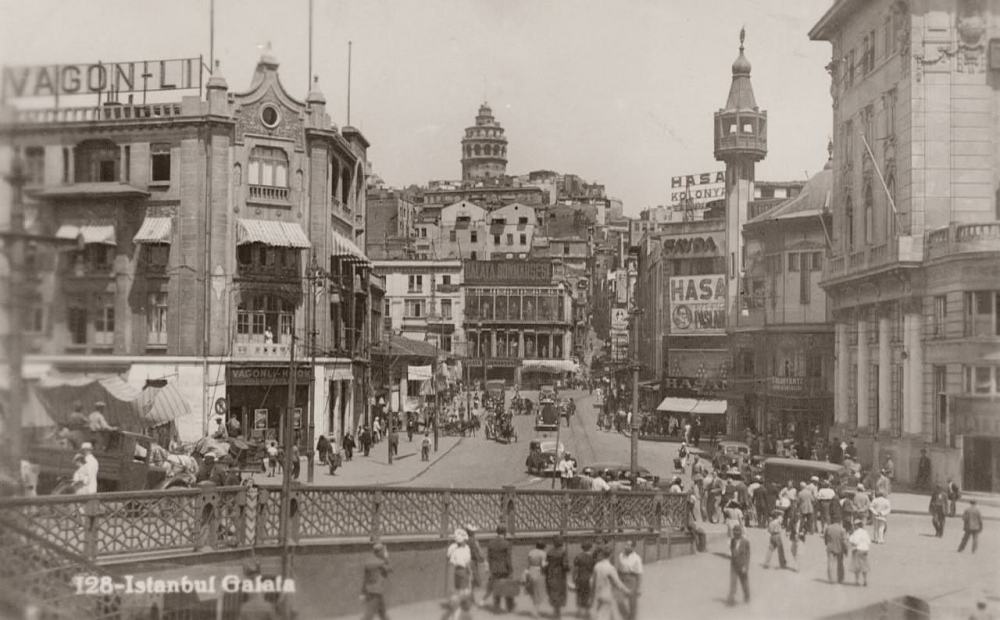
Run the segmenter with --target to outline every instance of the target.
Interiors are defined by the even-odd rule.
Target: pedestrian
[[[388,437],[389,443],[389,448],[394,456],[398,456],[399,442],[399,436],[397,431],[393,428]]]
[[[880,470],[878,478],[875,484],[875,488],[876,494],[881,493],[885,497],[889,497],[891,490],[891,481],[885,469]]]
[[[688,450],[686,442],[682,442],[679,451],[678,456],[680,460],[680,468],[682,471],[686,470],[688,462]]]
[[[854,518],[861,518],[867,522],[871,500],[869,494],[867,493],[863,484],[858,484],[853,498]]]
[[[330,449],[330,440],[324,435],[320,435],[317,441],[316,450],[318,454],[320,464],[323,465],[327,464],[328,460],[328,456]]]
[[[532,599],[533,607],[532,614],[533,618],[538,618],[541,604],[544,598],[546,586],[546,579],[544,571],[547,555],[545,549],[547,544],[543,542],[537,542],[535,548],[529,551],[527,558],[527,567],[523,580],[527,592]]]
[[[932,517],[932,522],[935,532],[935,537],[943,537],[946,520],[946,516],[948,501],[947,495],[944,489],[939,486],[932,492],[929,507],[929,511]]]
[[[869,507],[874,523],[874,538],[873,542],[877,544],[884,544],[887,527],[887,518],[891,511],[891,507],[888,498],[884,495],[882,491],[878,491],[875,498],[871,503]]]
[[[787,568],[787,563],[785,555],[782,535],[783,527],[783,511],[776,509],[771,514],[771,519],[767,527],[770,538],[768,548],[763,565],[764,569],[768,569],[772,554],[777,549],[779,564],[781,568]]]
[[[736,604],[735,598],[738,583],[742,589],[745,603],[749,603],[750,598],[748,572],[750,563],[750,543],[744,536],[744,530],[742,525],[738,524],[734,528],[733,537],[730,543],[731,556],[730,569],[730,587],[727,604],[731,606]]]
[[[352,433],[347,433],[344,437],[343,442],[343,446],[347,462],[348,461],[352,461],[354,449],[356,448],[356,442]]]
[[[592,615],[593,620],[621,620],[615,593],[619,592],[627,596],[631,594],[631,590],[624,584],[618,575],[617,571],[610,561],[611,551],[603,545],[596,551],[596,561],[591,582],[591,590],[593,594]]]
[[[831,443],[831,447],[829,453],[829,462],[836,464],[843,464],[844,456],[844,449],[838,437],[834,437]]]
[[[482,586],[482,580],[481,571],[486,561],[486,557],[480,544],[476,537],[479,528],[472,524],[467,524],[464,529],[468,535],[468,544],[472,558],[469,568],[470,576],[470,593],[476,605],[481,605],[482,603],[477,597],[476,591]]]
[[[787,528],[787,522],[793,505],[797,503],[798,493],[792,480],[788,480],[786,485],[780,492],[778,496],[778,506],[781,508],[785,515],[784,524]]]
[[[814,515],[815,494],[808,486],[805,482],[801,482],[799,491],[797,497],[797,506],[801,521],[800,524],[802,535],[815,532]]]
[[[93,454],[93,444],[85,441],[80,445],[80,451],[84,457],[84,461],[89,473],[87,484],[88,493],[98,493],[99,472],[100,466],[98,461]]]
[[[927,488],[930,484],[931,476],[931,461],[927,454],[926,449],[921,449],[920,453],[921,455],[918,463],[918,467],[916,483],[918,488],[922,490]]]
[[[431,446],[431,440],[428,433],[426,431],[421,441],[421,461],[429,461],[430,450]]]
[[[301,465],[300,460],[300,450],[297,443],[292,446],[292,466],[291,473],[292,479],[297,480],[299,476],[300,472]]]
[[[961,492],[959,484],[950,478],[947,481],[947,489],[949,504],[949,517],[956,517],[957,506],[957,502],[961,497]]]
[[[103,401],[97,401],[94,405],[94,410],[88,415],[88,427],[91,432],[118,430],[118,427],[114,427],[109,424],[105,416],[105,410],[106,406]]]
[[[869,567],[868,555],[871,543],[871,539],[867,531],[864,526],[864,521],[859,518],[854,521],[854,528],[849,538],[852,556],[851,569],[855,576],[855,585],[863,578],[863,585],[867,586]]]
[[[582,618],[587,618],[592,602],[591,580],[596,560],[592,552],[593,544],[589,541],[582,543],[581,552],[573,559],[572,577],[576,590],[576,604],[578,612]]]
[[[962,553],[970,538],[972,539],[972,546],[971,551],[974,555],[978,546],[978,538],[983,526],[982,516],[978,507],[975,499],[971,499],[969,507],[963,512],[963,527],[964,531],[962,540],[958,549],[958,552]]]
[[[843,583],[845,575],[844,559],[850,548],[850,544],[848,535],[842,524],[838,522],[827,525],[823,535],[827,553],[827,560],[828,580],[833,583],[835,574],[837,583]]]
[[[266,451],[269,471],[268,472],[268,477],[272,477],[275,475],[279,465],[278,454],[278,449],[275,441],[270,441],[267,446]]]
[[[617,570],[622,581],[630,591],[629,595],[624,595],[619,601],[619,608],[624,620],[634,620],[638,618],[637,609],[643,574],[643,562],[641,557],[636,551],[636,544],[634,540],[630,540],[625,543],[623,551],[619,554]]]
[[[359,435],[359,439],[363,453],[365,457],[369,456],[372,443],[372,435],[367,426],[363,426]]]
[[[882,469],[885,475],[891,483],[895,478],[895,474],[894,463],[892,459],[891,454],[887,454]]]
[[[472,551],[468,544],[468,535],[465,529],[459,528],[453,533],[453,541],[449,546],[446,553],[448,563],[447,568],[448,572],[449,614],[459,619],[466,620],[471,620],[472,596],[470,567],[472,563]]]
[[[330,444],[330,449],[328,457],[329,468],[329,472],[331,475],[335,475],[336,470],[343,465],[343,456],[337,448],[335,440],[331,435]]]
[[[74,494],[85,494],[96,493],[96,481],[92,481],[90,474],[90,470],[87,465],[85,456],[79,453],[74,456],[73,461],[76,468],[72,477],[72,488]]]
[[[569,489],[571,485],[571,482],[575,474],[573,462],[570,453],[563,453],[563,457],[558,466],[558,470],[562,489]]]
[[[372,554],[363,562],[363,581],[361,599],[364,603],[365,609],[361,620],[370,620],[376,616],[382,620],[388,620],[385,596],[388,584],[388,579],[391,569],[386,548],[382,543],[375,543],[372,548]]]
[[[544,568],[546,589],[550,605],[554,608],[554,618],[561,619],[561,611],[567,601],[567,578],[570,572],[570,565],[562,537],[558,536],[554,539],[552,549],[548,551]]]
[[[786,530],[789,542],[789,546],[791,558],[797,569],[799,565],[798,556],[799,543],[805,541],[805,534],[803,520],[799,511],[799,504],[794,502],[787,512],[786,526]]]
[[[822,530],[831,523],[831,504],[836,501],[836,494],[826,479],[820,482],[820,487],[817,493],[818,517],[819,529]]]
[[[848,460],[852,461],[852,463],[856,463],[858,460],[858,449],[855,444],[855,442],[852,438],[844,450],[845,461]]]
[[[734,538],[736,526],[742,524],[743,520],[743,511],[741,510],[739,502],[735,498],[729,500],[724,509],[725,521],[727,528],[727,533],[730,538]]]
[[[501,525],[496,528],[496,537],[487,544],[487,562],[490,575],[487,585],[486,597],[492,596],[494,611],[501,612],[500,602],[502,597],[508,613],[513,611],[515,606],[515,600],[510,591],[507,583],[513,574],[512,557],[512,546],[507,537],[507,530],[505,526]]]

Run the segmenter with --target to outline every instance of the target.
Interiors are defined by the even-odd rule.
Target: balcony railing
[[[249,200],[260,200],[276,202],[287,202],[289,199],[289,188],[283,187],[264,185],[259,185],[251,184],[249,187]]]
[[[60,123],[114,121],[125,120],[140,120],[177,117],[182,116],[181,103],[169,103],[167,104],[123,105],[60,108],[50,109],[24,109],[15,111],[15,119],[18,124],[33,123]]]
[[[933,259],[960,253],[985,252],[1000,252],[1000,222],[985,222],[983,223],[953,223],[949,227],[936,230],[927,235],[928,259]]]
[[[854,251],[846,255],[831,257],[826,264],[824,274],[824,280],[843,277],[861,273],[868,270],[896,263],[908,263],[919,262],[923,260],[923,237],[917,236],[900,236],[880,244]]]

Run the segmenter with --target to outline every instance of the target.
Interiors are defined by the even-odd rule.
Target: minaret
[[[726,106],[714,114],[715,128],[715,158],[726,163],[726,259],[727,331],[731,331],[738,325],[740,312],[744,309],[739,304],[744,268],[744,244],[742,228],[748,217],[748,204],[754,197],[755,164],[766,156],[766,140],[767,114],[757,107],[750,79],[751,66],[744,54],[745,29],[741,29],[739,55],[732,67],[732,81]]]
[[[507,139],[504,135],[504,130],[494,118],[488,103],[483,103],[476,118],[474,126],[466,128],[464,137],[461,142],[462,152],[462,180],[472,180],[502,177],[506,175],[507,153]]]

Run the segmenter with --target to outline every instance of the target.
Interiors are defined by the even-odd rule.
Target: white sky
[[[352,122],[369,138],[374,170],[392,187],[461,177],[459,141],[485,96],[509,138],[509,175],[547,168],[604,183],[609,194],[625,200],[626,214],[669,201],[670,177],[723,169],[713,156],[712,113],[725,104],[741,26],[747,29],[746,54],[753,66],[752,77],[757,103],[769,113],[769,155],[758,167],[758,180],[796,180],[819,171],[825,163],[832,116],[828,76],[829,44],[809,41],[807,32],[832,3],[827,0],[314,0],[314,68],[336,124],[346,123],[347,41],[353,41]],[[209,56],[209,0],[0,0],[0,65],[75,63]],[[271,41],[285,87],[301,100],[308,90],[308,0],[216,0],[215,52],[231,90],[246,90],[264,43]]]

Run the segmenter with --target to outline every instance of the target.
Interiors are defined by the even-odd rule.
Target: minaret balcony
[[[767,152],[766,138],[757,135],[737,134],[732,134],[721,136],[716,136],[714,153],[717,161],[740,156],[751,158],[757,161],[764,159]]]

